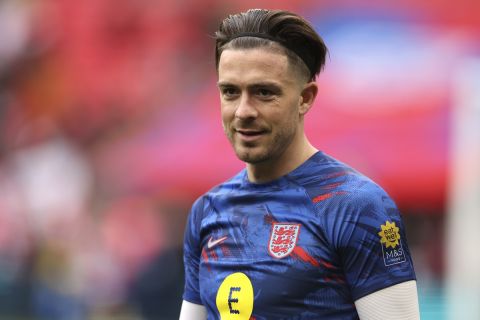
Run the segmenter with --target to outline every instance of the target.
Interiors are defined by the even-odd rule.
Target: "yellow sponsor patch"
[[[400,229],[396,226],[395,222],[386,221],[383,225],[380,226],[381,230],[378,234],[380,237],[380,243],[382,248],[382,252],[385,266],[388,266],[404,262],[406,261],[406,257],[403,248],[400,235]]]
[[[243,273],[239,272],[231,274],[224,279],[217,292],[216,301],[217,308],[219,312],[221,320],[249,320],[253,310],[254,293],[252,284],[248,276]]]
[[[381,225],[381,230],[378,234],[381,238],[381,244],[385,244],[386,248],[390,248],[388,247],[394,248],[398,246],[400,238],[399,229],[400,228],[396,227],[395,222],[386,221],[385,225]]]

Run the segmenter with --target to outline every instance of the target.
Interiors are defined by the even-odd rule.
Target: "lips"
[[[249,129],[235,129],[235,131],[240,138],[241,139],[245,141],[253,141],[263,136],[266,132],[265,130]]]
[[[251,136],[263,134],[264,131],[260,130],[246,130],[238,129],[240,130],[235,130],[239,133],[243,135]]]

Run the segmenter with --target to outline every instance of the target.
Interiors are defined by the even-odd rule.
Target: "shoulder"
[[[324,154],[320,154],[296,180],[304,189],[316,212],[320,224],[324,226],[325,230],[331,239],[338,241],[362,230],[374,233],[387,221],[396,221],[398,226],[400,219],[400,214],[392,198],[387,194],[383,188],[366,176],[344,163]]]
[[[320,205],[331,203],[359,207],[371,204],[377,204],[384,203],[393,206],[393,202],[385,191],[376,183],[366,176],[344,163],[336,159],[321,152],[319,152],[312,158],[302,171],[293,176],[296,183],[303,187],[313,203]]]
[[[202,196],[205,198],[210,198],[219,196],[233,192],[237,191],[241,186],[246,176],[246,169],[243,169],[234,176],[210,189],[210,190]]]
[[[237,175],[214,187],[196,199],[193,204],[189,213],[186,226],[186,238],[196,239],[200,236],[203,223],[208,216],[218,212],[219,202],[219,198],[225,198],[225,195],[233,191],[240,186],[244,174],[242,170]]]
[[[226,197],[230,194],[237,191],[240,187],[245,176],[245,170],[242,170],[234,176],[227,180],[213,187],[208,191],[196,199],[193,204],[191,211],[191,215],[197,215],[202,212],[207,210],[209,206],[212,206],[217,201],[222,198]]]

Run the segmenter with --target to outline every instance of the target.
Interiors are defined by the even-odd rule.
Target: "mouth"
[[[248,142],[256,140],[263,136],[266,132],[267,131],[263,130],[243,129],[235,129],[236,134],[240,137],[241,140],[248,141]]]

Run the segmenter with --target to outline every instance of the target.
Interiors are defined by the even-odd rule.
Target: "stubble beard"
[[[295,126],[289,126],[275,133],[269,132],[268,134],[273,136],[269,139],[265,139],[266,137],[261,138],[269,141],[265,141],[248,143],[243,143],[235,140],[235,134],[232,130],[226,131],[226,135],[232,146],[237,157],[242,161],[249,164],[261,164],[279,158],[293,141],[296,131]]]

